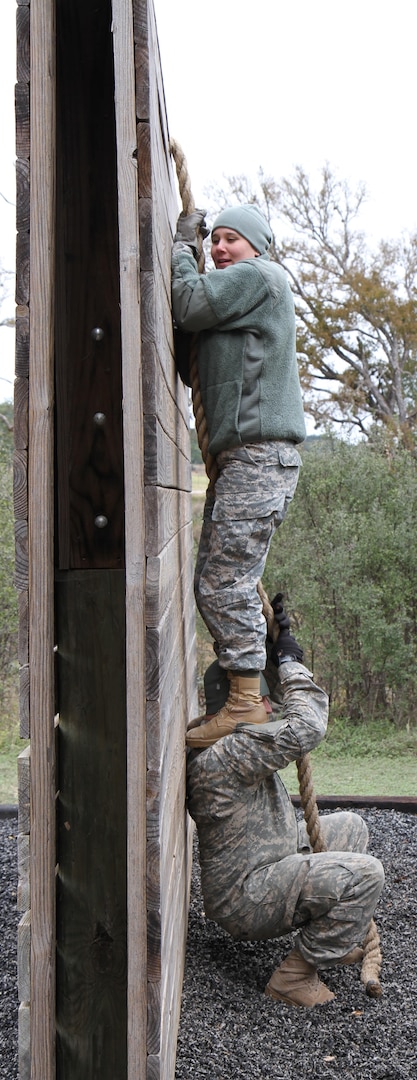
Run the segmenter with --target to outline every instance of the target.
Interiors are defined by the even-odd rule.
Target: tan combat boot
[[[252,676],[238,675],[228,672],[230,685],[228,698],[224,706],[207,722],[192,721],[187,731],[186,738],[187,746],[194,748],[205,748],[213,744],[222,737],[233,732],[238,724],[242,722],[260,724],[267,722],[268,716],[264,706],[260,692],[260,675]]]
[[[293,1006],[299,1006],[310,1008],[333,1000],[335,996],[320,980],[315,966],[304,959],[296,947],[290,953],[280,966],[273,973],[270,980],[265,989],[265,995]]]

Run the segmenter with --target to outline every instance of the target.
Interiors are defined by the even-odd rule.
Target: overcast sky
[[[205,187],[225,176],[240,173],[256,177],[259,167],[277,179],[290,173],[300,163],[312,177],[328,161],[341,178],[349,179],[353,185],[365,181],[369,194],[363,227],[378,238],[389,238],[416,227],[417,154],[415,135],[415,43],[417,23],[414,6],[407,0],[388,5],[378,0],[285,0],[256,0],[250,6],[236,0],[154,0],[159,36],[170,134],[179,140],[186,154],[197,204],[203,197]]]
[[[390,6],[378,0],[284,0],[258,0],[250,5],[240,0],[154,0],[160,45],[169,129],[186,153],[196,205],[206,205],[205,189],[222,182],[224,177],[241,173],[255,179],[259,168],[278,179],[300,163],[313,179],[326,161],[341,179],[367,184],[368,198],[361,225],[373,240],[394,238],[417,227],[417,163],[415,109],[415,49],[417,16],[411,0],[399,0]],[[0,39],[0,73],[2,100],[0,155],[0,264],[13,271],[15,202],[14,155],[15,0],[2,0],[2,33]],[[0,328],[0,378],[13,379],[14,331]],[[13,313],[13,282],[8,301],[2,302],[1,319]],[[0,399],[11,395],[11,384],[0,380]]]

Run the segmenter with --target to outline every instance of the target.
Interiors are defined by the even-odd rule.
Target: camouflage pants
[[[195,594],[197,606],[215,642],[219,663],[223,668],[235,670],[264,669],[266,664],[265,638],[266,626],[256,585],[262,577],[272,537],[284,518],[297,486],[300,461],[299,454],[292,443],[282,442],[258,443],[223,451],[217,458],[219,472],[214,494],[207,495],[195,573]]]
[[[340,812],[319,817],[328,851],[317,854],[312,853],[304,824],[299,825],[299,852],[260,869],[247,879],[239,910],[230,917],[219,921],[232,936],[247,940],[261,940],[278,937],[299,929],[296,944],[306,960],[318,967],[327,968],[333,966],[354,947],[363,943],[384,883],[384,873],[380,861],[366,853],[368,834],[366,825],[359,815],[351,812]]]

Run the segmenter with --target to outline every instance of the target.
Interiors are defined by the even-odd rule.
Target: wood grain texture
[[[177,215],[154,13],[152,2],[134,0],[139,216],[141,232],[141,327],[144,445],[146,596],[147,863],[148,955],[148,994],[147,1079],[172,1080],[174,1073],[176,1032],[178,1026],[184,956],[190,867],[189,847],[185,811],[185,771],[184,732],[188,717],[196,705],[192,538],[190,446],[188,426],[188,396],[176,374],[173,359],[172,317],[170,303],[170,256],[172,232]]]
[[[29,576],[28,531],[28,464],[27,453],[29,438],[28,422],[29,410],[29,331],[30,215],[30,10],[28,2],[18,4],[16,11],[16,71],[17,81],[15,93],[16,153],[16,223],[17,231],[16,254],[16,321],[15,344],[14,429],[14,502],[15,524],[15,584],[18,591],[19,622],[18,639],[18,660],[20,667],[20,692],[19,696],[20,734],[27,737],[30,727],[29,706]]]
[[[23,664],[19,670],[19,734],[22,739],[30,739],[30,713],[29,709],[30,697],[30,671],[29,664]]]
[[[16,450],[27,449],[29,437],[28,426],[29,400],[29,383],[28,378],[16,377],[14,385],[14,443]]]
[[[28,665],[29,657],[29,610],[28,589],[26,588],[20,591],[18,595],[19,627],[18,625],[18,664],[23,666]]]
[[[18,973],[18,996],[19,1002],[28,1002],[30,995],[30,953],[31,931],[31,920],[30,911],[27,911],[22,917],[18,925],[17,969]]]
[[[139,211],[138,202],[138,158],[136,128],[133,14],[131,5],[113,0],[113,32],[117,152],[123,402],[123,435],[126,514],[126,623],[127,689],[126,705],[127,725],[127,850],[128,969],[127,1014],[128,1037],[127,1070],[129,1080],[146,1075],[147,979],[146,902],[146,746],[144,672],[145,658],[145,633],[144,608],[145,588],[143,442],[142,369],[140,343],[142,335],[142,300],[140,292]]]
[[[177,378],[174,371],[173,363],[168,366],[160,364],[159,358],[162,354],[170,356],[171,342],[161,332],[158,334],[159,340],[142,343],[143,402],[145,415],[158,417],[163,429],[172,443],[172,453],[176,455],[177,449],[188,459],[190,454],[189,413],[188,404],[184,413],[181,409],[183,394],[177,394]]]
[[[165,702],[171,704],[175,696],[174,690],[178,685],[178,672],[176,668],[179,655],[181,659],[181,672],[183,668],[184,648],[184,638],[191,628],[190,622],[187,626],[187,615],[191,620],[194,612],[189,613],[183,606],[183,593],[181,579],[176,583],[172,606],[165,611],[158,628],[148,628],[146,639],[146,655],[147,659],[146,686],[147,700],[156,700],[160,698]],[[183,614],[184,625],[171,617],[172,613],[180,610]],[[179,692],[183,688],[179,684]],[[181,715],[185,716],[185,710]]]
[[[139,121],[149,120],[150,116],[149,109],[149,100],[150,66],[148,32],[149,4],[148,0],[133,0],[133,15],[135,58],[135,71],[136,77],[135,81],[136,97],[136,115]]]
[[[121,1080],[173,1080],[184,959],[191,858],[190,823],[185,814],[184,727],[196,708],[195,647],[188,397],[174,370],[170,297],[170,250],[177,205],[152,0],[77,0],[69,6],[64,0],[23,0],[18,5],[18,81],[16,92],[17,187],[18,191],[15,506],[17,547],[16,578],[20,592],[21,734],[31,738],[31,751],[19,763],[20,904],[28,903],[31,864],[31,1003],[23,1002],[19,1014],[21,1080],[55,1080],[55,1015],[58,1019],[60,1080],[92,1075]],[[58,616],[59,709],[59,820],[58,1007],[55,1011],[55,766],[54,605]],[[112,522],[111,543],[98,541],[91,526],[92,512],[104,512]],[[91,426],[96,410],[106,413],[105,435]],[[58,510],[57,574],[54,579],[53,525]],[[29,995],[28,970],[21,961],[20,993]],[[58,92],[55,88],[54,13],[57,17]],[[106,335],[99,344],[90,337],[94,326],[103,326]],[[26,921],[20,933],[23,954],[28,952]],[[55,138],[55,100],[61,117],[57,142]],[[54,441],[54,375],[57,388]],[[58,469],[53,475],[55,444]]]
[[[30,838],[28,834],[24,833],[18,833],[18,877],[17,900],[17,910],[20,912],[27,912],[30,908]],[[19,1000],[25,1001],[29,999],[29,992],[24,996],[20,996]]]
[[[20,1004],[18,1014],[18,1070],[19,1080],[31,1080],[30,1042],[30,1006],[27,1002]]]
[[[16,243],[16,301],[18,305],[29,305],[30,276],[30,243],[29,232],[22,231],[17,234]]]
[[[18,83],[29,83],[30,79],[30,15],[29,4],[18,4],[16,14],[17,41],[16,60],[16,74]]]
[[[25,520],[15,520],[15,576],[14,574],[15,585],[18,590],[26,590],[28,586],[29,575],[28,552],[28,522]]]
[[[162,426],[158,416],[146,415],[144,419],[145,437],[145,483],[154,486],[163,486],[191,491],[191,467],[189,459],[176,448],[176,453],[173,452],[173,445],[171,439]]]
[[[31,1080],[55,1080],[55,794],[53,645],[54,641],[53,542],[53,469],[54,447],[53,414],[54,388],[55,184],[55,4],[50,0],[38,0],[30,5],[30,116],[31,120],[30,161],[31,210],[30,215],[30,312],[31,328],[29,366],[30,389],[29,428],[29,592],[31,776],[31,990],[30,1007],[31,1029]]]
[[[147,560],[146,575],[146,619],[148,628],[158,626],[166,610],[170,605],[173,592],[178,581],[185,573],[189,579],[189,568],[191,547],[190,542],[190,527],[186,526],[184,532],[178,532],[162,550],[159,556],[149,556]],[[192,602],[192,596],[187,595],[187,600]]]
[[[27,306],[17,306],[16,311],[16,340],[15,369],[16,377],[28,378],[29,370],[29,310]]]
[[[27,520],[28,514],[27,472],[27,451],[23,450],[15,449],[13,460],[13,492],[14,510],[15,518],[21,520]]]
[[[191,501],[189,493],[157,486],[146,486],[145,491],[145,507],[147,528],[146,533],[146,555],[157,555],[175,534],[191,521]]]
[[[59,572],[56,583],[58,666],[60,693],[58,831],[59,866],[57,916],[58,959],[57,964],[57,1020],[59,1077],[73,1080],[80,1076],[99,1076],[103,1080],[126,1076],[127,1036],[127,967],[126,830],[127,826],[126,789],[126,671],[124,626],[125,618],[125,575],[121,570]]]
[[[18,828],[20,834],[30,834],[30,745],[20,752],[18,759]]]
[[[25,83],[19,82],[15,88],[16,139],[16,151],[18,159],[29,159],[30,153],[30,134],[29,103],[30,93],[29,86],[29,82]]]
[[[75,0],[72,4],[57,0],[57,307],[56,330],[56,408],[58,492],[58,556],[60,568],[121,568],[124,564],[124,503],[118,205],[113,56],[111,28],[111,0],[104,0],[98,7],[89,0]]]

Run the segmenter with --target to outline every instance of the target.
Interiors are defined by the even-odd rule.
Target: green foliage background
[[[9,403],[4,403],[0,408],[0,579],[0,790],[0,801],[16,801],[17,775],[17,756],[23,745],[19,740],[18,721],[18,695],[17,646],[18,612],[17,594],[14,585],[14,536],[13,513],[13,406]]]
[[[8,690],[9,681],[16,655],[17,639],[17,597],[14,585],[14,540],[13,507],[13,418],[12,407],[8,402],[0,406],[2,417],[0,424],[0,534],[1,538],[0,551],[0,703],[4,708],[4,700]]]
[[[296,633],[305,649],[305,662],[312,667],[316,680],[326,687],[330,695],[332,716],[344,717],[357,724],[383,717],[408,730],[417,721],[417,612],[416,593],[417,571],[417,464],[413,453],[378,443],[348,444],[328,436],[305,444],[299,486],[285,521],[274,537],[263,581],[270,596],[282,590]]]

